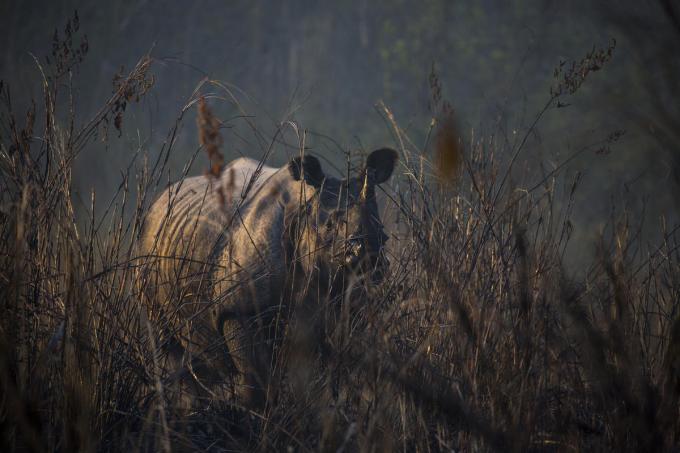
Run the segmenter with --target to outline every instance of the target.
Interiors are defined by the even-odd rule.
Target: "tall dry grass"
[[[434,151],[413,143],[386,106],[380,106],[402,155],[399,173],[384,194],[384,219],[390,233],[391,274],[380,284],[332,306],[322,300],[291,315],[274,364],[276,395],[259,411],[241,407],[237,402],[178,386],[164,363],[169,350],[159,327],[148,315],[140,293],[147,257],[137,256],[137,244],[146,209],[159,186],[183,116],[201,99],[196,91],[180,114],[156,160],[137,157],[123,173],[120,189],[109,201],[91,197],[90,214],[100,202],[107,206],[104,216],[78,220],[72,200],[72,162],[96,138],[106,137],[109,123],[121,129],[125,107],[151,88],[151,59],[145,56],[129,74],[117,77],[114,94],[83,127],[75,127],[67,75],[81,55],[72,46],[79,38],[76,18],[55,47],[57,62],[39,68],[43,76],[43,100],[23,117],[17,117],[7,85],[0,88],[3,107],[0,161],[2,192],[0,259],[0,431],[3,451],[241,451],[567,451],[571,450],[666,451],[675,449],[679,439],[680,346],[678,230],[664,226],[662,243],[646,250],[629,217],[621,216],[603,234],[597,257],[583,279],[574,279],[562,265],[572,232],[571,215],[579,179],[567,180],[556,171],[533,183],[518,185],[514,168],[527,139],[509,143],[492,136],[462,139],[452,132],[453,112],[436,99],[433,116],[444,119],[432,125]],[[590,72],[600,68],[612,54],[606,48],[556,74],[556,86],[536,120],[577,90]],[[230,96],[226,85],[206,80],[204,85]],[[305,133],[299,132],[300,146],[304,149]]]

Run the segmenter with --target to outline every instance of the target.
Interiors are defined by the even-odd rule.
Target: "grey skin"
[[[309,155],[292,159],[286,167],[274,169],[247,158],[237,159],[225,167],[218,181],[203,176],[193,177],[171,186],[151,205],[143,231],[141,254],[147,261],[142,278],[143,291],[154,319],[158,320],[167,340],[181,350],[183,364],[205,383],[232,382],[234,393],[250,405],[261,405],[266,397],[273,346],[281,335],[282,322],[289,315],[291,306],[306,294],[332,299],[342,296],[351,275],[361,277],[370,284],[381,279],[389,264],[383,250],[387,239],[379,215],[374,188],[389,179],[399,157],[394,150],[383,148],[371,153],[356,177],[341,180],[325,175],[317,158]]]

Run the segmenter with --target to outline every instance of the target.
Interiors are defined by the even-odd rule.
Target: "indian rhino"
[[[362,278],[370,284],[381,279],[389,265],[383,249],[387,239],[378,211],[375,188],[390,178],[398,159],[396,151],[384,148],[371,152],[356,176],[346,179],[338,179],[325,174],[318,159],[310,155],[295,157],[283,168],[271,168],[249,158],[239,158],[226,166],[217,180],[202,176],[187,178],[169,187],[150,207],[143,231],[141,253],[148,261],[144,283],[147,300],[156,319],[163,321],[163,329],[182,350],[185,362],[209,371],[203,374],[223,379],[225,375],[214,370],[228,370],[237,393],[251,404],[261,404],[265,398],[274,341],[280,335],[281,323],[289,314],[291,304],[305,294],[324,295],[330,299],[341,296],[351,278]]]

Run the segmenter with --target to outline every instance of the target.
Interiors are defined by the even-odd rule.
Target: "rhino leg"
[[[166,361],[164,366],[170,371],[168,383],[178,386],[174,389],[188,401],[206,399],[223,398],[230,399],[229,393],[233,394],[233,388],[224,388],[230,382],[236,368],[230,357],[225,341],[215,329],[210,329],[206,326],[194,324],[183,328],[166,329],[162,346],[165,352]],[[191,405],[190,401],[187,406]]]
[[[231,313],[222,317],[222,333],[236,370],[235,382],[235,393],[250,407],[261,408],[267,399],[272,397],[271,378],[274,360],[274,348],[277,336],[276,327],[276,313],[272,309],[267,313]]]

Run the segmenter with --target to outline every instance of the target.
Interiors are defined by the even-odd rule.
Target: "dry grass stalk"
[[[210,166],[205,173],[206,177],[210,178],[214,182],[218,182],[217,193],[221,205],[225,211],[231,202],[225,195],[225,188],[219,182],[224,164],[224,158],[220,150],[223,144],[223,140],[220,131],[221,122],[212,112],[205,101],[205,97],[199,97],[198,106],[197,124],[199,135],[199,142],[206,152],[209,158]],[[227,182],[226,194],[231,195],[232,191],[230,190],[234,180],[234,175],[230,175]]]

